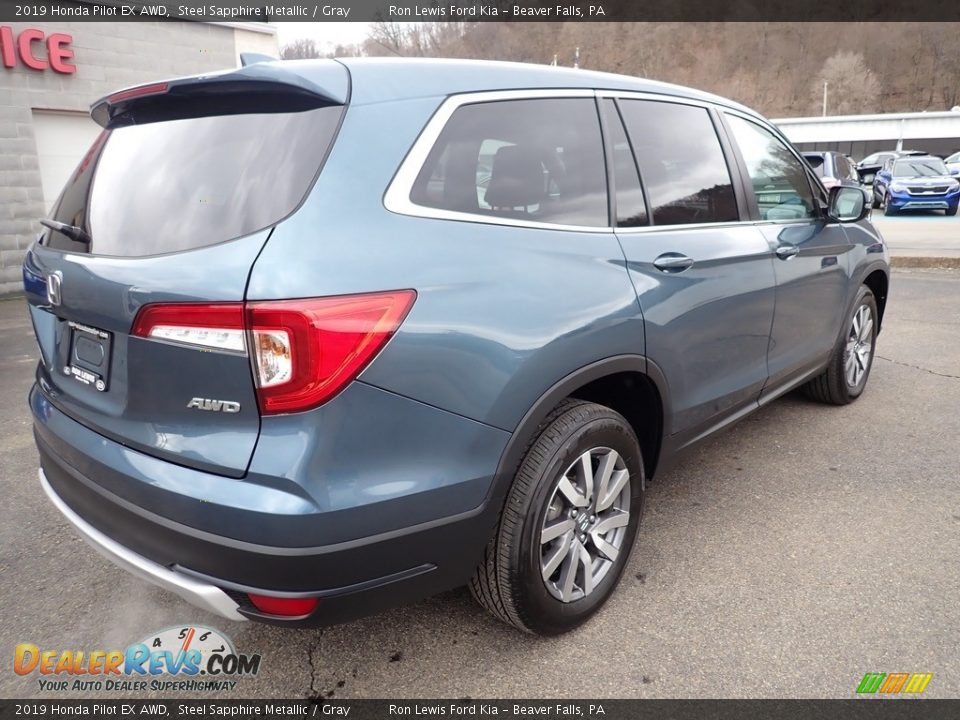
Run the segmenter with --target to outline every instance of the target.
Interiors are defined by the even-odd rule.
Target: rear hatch
[[[133,325],[164,303],[190,303],[198,314],[210,303],[242,303],[249,273],[273,226],[296,210],[311,188],[336,133],[347,99],[348,78],[344,66],[332,62],[312,64],[309,77],[274,64],[256,65],[220,74],[188,78],[121,91],[93,105],[92,116],[105,128],[72,175],[23,264],[25,290],[42,357],[37,372],[38,385],[59,410],[101,434],[143,452],[187,466],[234,477],[244,475],[259,434],[259,411],[245,334],[225,328],[193,332],[162,328],[151,337],[138,336]]]

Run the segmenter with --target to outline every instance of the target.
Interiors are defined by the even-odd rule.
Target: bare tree
[[[475,58],[550,64],[555,55],[559,65],[571,66],[579,47],[579,66],[585,69],[608,71],[686,85],[733,98],[772,117],[820,114],[824,81],[828,83],[828,110],[829,114],[947,109],[960,101],[960,23],[871,23],[547,22],[434,22],[412,23],[380,22],[372,26],[368,37],[360,46],[336,49],[338,55]],[[742,5],[759,5],[764,0],[731,0]],[[898,62],[892,62],[889,48],[898,47]]]
[[[868,67],[862,54],[850,51],[837,51],[825,61],[813,89],[814,99],[822,99],[825,82],[827,94],[827,115],[861,114],[875,111],[880,103],[880,83],[876,76]]]
[[[281,58],[285,60],[298,59],[308,59],[324,57],[327,56],[320,49],[316,42],[310,38],[300,38],[283,47],[281,51]]]

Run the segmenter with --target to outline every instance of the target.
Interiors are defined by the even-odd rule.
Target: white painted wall
[[[45,208],[48,213],[74,169],[98,135],[101,129],[88,115],[81,113],[46,111],[34,109],[33,114],[34,133]]]

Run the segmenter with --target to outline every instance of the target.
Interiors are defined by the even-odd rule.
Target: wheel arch
[[[876,266],[872,269],[868,268],[866,273],[861,282],[871,289],[877,303],[878,315],[878,332],[882,328],[882,324],[887,300],[887,296],[889,288],[889,275],[885,268]]]
[[[663,439],[668,429],[665,409],[670,406],[665,376],[656,364],[641,355],[617,355],[579,368],[558,381],[539,397],[517,425],[501,456],[495,478],[495,506],[499,509],[515,473],[527,449],[536,437],[544,421],[555,407],[569,397],[606,405],[623,415],[632,426],[640,442],[647,478],[652,476],[659,462]]]

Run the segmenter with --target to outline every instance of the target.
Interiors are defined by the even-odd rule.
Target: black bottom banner
[[[153,700],[147,701],[41,700],[0,700],[0,718],[188,718],[350,718],[354,720],[389,720],[393,718],[526,718],[541,717],[557,719],[602,720],[754,720],[942,720],[960,718],[960,700],[916,699],[782,700],[475,700],[331,700]]]

